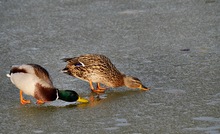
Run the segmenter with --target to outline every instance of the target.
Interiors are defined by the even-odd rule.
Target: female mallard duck
[[[79,96],[75,91],[69,90],[59,90],[53,86],[53,84],[50,78],[49,74],[44,68],[39,65],[35,64],[22,64],[24,65],[16,66],[12,66],[11,71],[10,69],[10,74],[7,74],[8,77],[10,77],[11,81],[16,87],[20,89],[20,100],[21,104],[26,104],[30,103],[30,100],[27,100],[23,99],[23,92],[28,95],[30,95],[37,99],[37,104],[43,104],[44,102],[57,100],[58,99],[69,102],[79,101],[80,102],[88,102],[87,100],[80,97]]]
[[[104,92],[106,88],[100,87],[100,83],[105,85],[108,87],[116,87],[125,86],[132,89],[137,88],[144,90],[149,90],[149,88],[145,87],[138,78],[137,78],[123,74],[119,71],[117,69],[111,62],[110,59],[103,55],[95,54],[85,54],[87,55],[82,55],[78,57],[71,58],[67,58],[61,59],[67,63],[66,67],[61,71],[63,72],[76,77],[85,81],[89,82],[91,90],[95,92]],[[97,89],[95,90],[93,86],[92,82],[97,83]]]

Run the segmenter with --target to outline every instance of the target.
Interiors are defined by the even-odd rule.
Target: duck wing
[[[36,75],[38,77],[42,80],[46,82],[47,82],[47,83],[52,85],[52,82],[50,78],[49,74],[46,69],[45,69],[39,65],[35,64],[27,64],[33,67]]]
[[[103,55],[95,54],[85,54],[87,55],[83,55],[79,57],[78,56],[78,60],[79,62],[84,64],[84,66],[95,65],[101,65],[108,64],[112,64],[110,60],[110,59]]]
[[[82,55],[78,57],[68,58],[64,58],[62,59],[63,61],[68,63],[69,65],[73,65],[78,67],[83,66],[83,67],[86,66],[93,65],[99,63],[100,63],[101,60],[100,55],[94,54],[85,54],[87,55]]]

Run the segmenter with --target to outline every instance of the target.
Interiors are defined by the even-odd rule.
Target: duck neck
[[[129,80],[130,76],[124,75],[123,80],[123,82],[124,86],[128,87],[129,89],[130,87],[131,82]]]
[[[118,80],[120,84],[119,86],[125,86],[125,84],[124,80],[126,76],[125,74],[121,74],[120,80],[119,78]]]
[[[127,84],[126,80],[127,76],[123,74],[123,86],[126,86],[127,88],[126,82]]]

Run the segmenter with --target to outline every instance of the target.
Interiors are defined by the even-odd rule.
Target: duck
[[[121,73],[112,63],[109,58],[104,55],[98,54],[84,54],[86,55],[81,55],[77,57],[70,58],[66,58],[60,59],[67,63],[64,69],[60,71],[64,73],[88,82],[90,86],[91,91],[98,93],[104,93],[106,89],[110,88],[114,88],[118,87],[125,86],[132,89],[136,89],[137,88],[145,91],[150,89],[142,84],[142,83],[138,78]],[[97,88],[95,89],[93,85],[93,83],[97,83]],[[101,84],[106,86],[102,88]]]
[[[6,75],[10,78],[10,79],[13,84],[19,89],[20,89],[20,103],[24,105],[27,104],[31,103],[30,100],[25,100],[23,97],[23,93],[27,95],[31,96],[38,100],[35,102],[38,104],[42,104],[49,101],[54,101],[59,99],[68,102],[73,102],[77,101],[78,102],[86,103],[89,101],[79,96],[75,91],[71,90],[60,90],[55,87],[54,87],[49,74],[48,71],[41,66],[37,64],[23,64],[21,65],[13,65],[10,70],[10,73]]]

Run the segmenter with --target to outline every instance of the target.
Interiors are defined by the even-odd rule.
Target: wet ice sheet
[[[220,123],[220,118],[208,117],[196,117],[192,119],[196,121],[207,122],[209,122],[213,125],[209,125],[205,126],[203,125],[192,128],[186,128],[183,130],[193,131],[204,132],[212,134],[216,134],[220,133],[220,125],[219,121]]]
[[[57,0],[53,1],[24,1],[16,2],[8,0],[0,2],[1,17],[0,40],[1,65],[0,78],[1,91],[0,98],[0,133],[144,133],[215,133],[219,133],[219,62],[219,19],[218,15],[219,1],[215,0],[207,0],[203,1],[189,0],[180,1],[172,0],[165,0],[157,1],[153,0],[123,1],[92,1],[88,0],[80,1]],[[99,99],[93,98],[97,96],[90,93],[89,84],[58,72],[66,65],[60,59],[67,57],[73,57],[86,53],[101,53],[109,57],[119,70],[126,74],[138,77],[145,85],[150,87],[152,91],[144,92],[136,90],[132,91],[124,87],[110,90]],[[84,97],[94,99],[89,104],[83,105],[68,104],[61,101],[52,102],[41,106],[34,104],[36,100],[30,97],[24,97],[33,100],[31,105],[21,106],[19,102],[19,92],[5,76],[13,64],[38,63],[46,68],[51,75],[56,88],[74,90]]]

